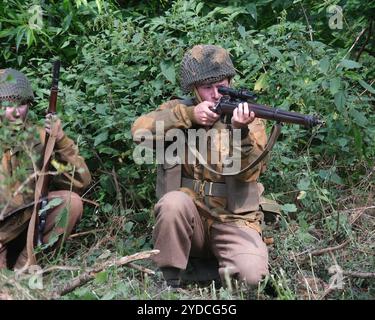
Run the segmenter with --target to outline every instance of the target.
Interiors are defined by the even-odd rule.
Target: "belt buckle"
[[[205,195],[205,187],[206,181],[204,180],[202,181],[200,181],[199,190],[199,194],[204,197]]]
[[[209,187],[208,196],[212,196],[212,194],[213,182],[209,182]]]
[[[201,192],[200,191],[200,180],[193,180],[193,191],[197,193]]]

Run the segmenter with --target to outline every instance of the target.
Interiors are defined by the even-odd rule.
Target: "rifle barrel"
[[[56,60],[53,65],[53,72],[51,90],[49,103],[49,107],[47,113],[56,113],[57,98],[58,90],[58,86],[60,67],[60,60]]]
[[[279,109],[273,108],[263,105],[253,103],[249,103],[250,111],[254,112],[256,117],[280,122],[297,124],[302,125],[308,128],[321,124],[321,121],[317,117],[310,115],[305,115],[295,112],[287,111]],[[233,110],[237,107],[237,103],[225,101],[220,101],[215,111],[219,113],[224,113],[226,114],[233,113]]]
[[[245,89],[239,89],[239,90],[223,86],[219,86],[218,90],[223,96],[213,110],[217,113],[231,114],[240,102],[249,102],[250,111],[254,112],[256,117],[281,122],[297,124],[310,128],[317,125],[322,124],[322,121],[316,116],[300,114],[301,113],[287,111],[267,106],[254,103],[256,96],[255,94]]]

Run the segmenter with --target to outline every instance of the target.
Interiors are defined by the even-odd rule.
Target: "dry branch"
[[[132,255],[123,257],[117,260],[108,261],[86,272],[75,278],[68,283],[61,287],[56,290],[53,295],[54,298],[58,298],[68,293],[94,279],[96,274],[112,266],[123,266],[137,260],[147,259],[156,254],[159,253],[159,250],[152,250],[148,251],[140,252]]]
[[[105,231],[105,229],[93,229],[95,230],[91,230],[83,232],[73,234],[69,236],[69,240],[70,239],[82,236],[93,233],[97,233],[103,231]]]
[[[375,278],[375,272],[363,272],[347,271],[343,271],[343,275],[345,276],[361,278]]]
[[[313,256],[317,256],[334,251],[341,249],[345,246],[350,242],[350,239],[347,240],[341,244],[336,246],[324,248],[322,249],[311,251],[301,253],[300,255],[305,254],[307,254]]]
[[[154,271],[145,267],[132,263],[128,263],[127,266],[131,268],[135,269],[144,273],[151,274],[149,275],[154,275],[155,273]]]

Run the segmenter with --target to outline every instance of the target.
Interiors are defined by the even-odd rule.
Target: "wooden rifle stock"
[[[37,221],[38,232],[37,241],[38,245],[41,245],[43,242],[43,238],[44,230],[46,222],[47,215],[47,211],[46,207],[48,203],[48,198],[49,176],[45,172],[41,172],[42,176],[38,177],[43,179],[43,182],[41,190],[41,201],[37,205],[37,210],[39,219]],[[53,63],[53,70],[52,83],[50,93],[49,106],[46,114],[55,114],[56,110],[58,91],[58,86],[60,67],[60,61],[58,60]],[[47,171],[49,171],[50,163],[51,158],[45,159],[46,153],[46,147],[50,138],[49,134],[46,131],[44,146],[42,156],[42,163],[48,163],[45,167]]]

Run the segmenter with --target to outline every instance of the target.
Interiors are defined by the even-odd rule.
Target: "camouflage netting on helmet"
[[[195,86],[207,83],[211,83],[223,80],[225,78],[231,78],[236,74],[235,69],[227,51],[219,46],[209,45],[197,45],[185,53],[182,61],[180,70],[181,86],[182,90],[186,93],[190,92],[193,88]]]
[[[32,89],[30,84],[26,76],[22,73],[16,70],[12,69],[0,69],[0,102],[5,101],[17,102],[22,104],[33,101],[34,97]]]

